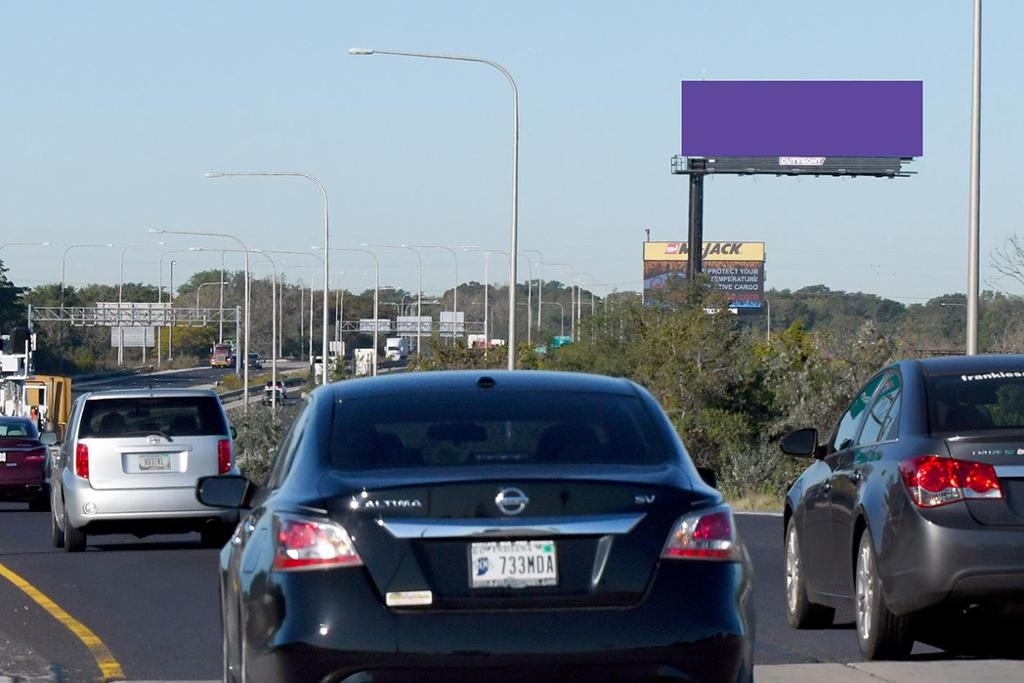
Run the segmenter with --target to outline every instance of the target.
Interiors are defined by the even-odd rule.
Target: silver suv
[[[208,390],[176,389],[87,392],[74,402],[65,440],[55,461],[51,480],[52,544],[75,553],[85,549],[89,534],[129,533],[141,537],[156,533],[181,533],[199,531],[205,545],[221,546],[229,537],[237,521],[237,513],[213,510],[197,502],[195,492],[197,478],[210,475],[237,474],[233,445],[234,428],[230,428],[218,395]]]

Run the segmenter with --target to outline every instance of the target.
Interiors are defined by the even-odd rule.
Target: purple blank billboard
[[[804,156],[921,157],[923,152],[923,85],[921,81],[682,81],[682,155],[687,156]]]

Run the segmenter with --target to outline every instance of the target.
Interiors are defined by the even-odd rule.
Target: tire
[[[56,512],[51,510],[51,542],[54,548],[60,548],[64,547],[64,536],[63,531],[59,526],[56,519]]]
[[[806,584],[800,552],[800,543],[795,521],[791,518],[787,526],[785,550],[786,611],[789,624],[796,629],[828,628],[833,623],[835,608],[811,602],[807,595]]]
[[[201,537],[201,543],[204,547],[220,549],[229,541],[233,533],[234,528],[220,522],[212,522],[203,526],[200,531]]]
[[[910,653],[914,643],[910,615],[898,616],[893,614],[884,602],[874,550],[869,531],[864,530],[859,541],[855,574],[855,607],[858,644],[863,657],[867,660],[905,659]]]
[[[83,531],[72,526],[65,511],[63,519],[64,526],[63,535],[65,552],[82,552],[86,549],[87,543],[87,534]]]

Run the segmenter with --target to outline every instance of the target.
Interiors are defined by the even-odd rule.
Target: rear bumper
[[[231,524],[237,522],[237,511],[213,509],[202,505],[196,500],[194,487],[96,490],[82,480],[66,474],[63,488],[65,509],[71,525],[91,533],[116,533],[120,529],[138,529],[141,523],[147,520],[160,521],[183,520],[182,528],[199,528],[206,522],[210,520]],[[163,524],[170,529],[174,524]],[[85,512],[88,505],[92,512]]]
[[[751,675],[754,634],[752,591],[748,571],[742,564],[663,562],[646,596],[637,605],[625,608],[441,611],[386,608],[363,568],[269,575],[269,582],[246,603],[247,671],[253,681],[301,680],[338,681],[363,673],[361,680],[424,680],[428,674],[445,681],[467,676],[489,680],[609,679],[707,681],[745,681]]]
[[[890,542],[879,551],[879,569],[888,606],[897,615],[945,605],[1024,603],[1024,529],[981,525],[974,521],[962,505],[953,504],[928,513],[931,519],[926,519],[914,509],[901,514],[898,526],[888,535]]]
[[[28,501],[43,497],[47,497],[48,493],[48,487],[40,475],[34,481],[25,483],[13,483],[8,481],[0,482],[0,500]]]

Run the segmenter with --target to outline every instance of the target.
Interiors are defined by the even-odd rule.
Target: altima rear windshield
[[[179,397],[103,399],[86,400],[78,432],[79,438],[116,438],[120,436],[145,436],[151,434],[162,434],[166,436],[220,436],[228,434],[221,407],[217,399],[209,396]]]
[[[336,406],[332,429],[331,455],[333,467],[344,470],[357,470],[426,467],[547,464],[554,465],[648,465],[664,463],[669,458],[654,421],[638,399],[619,395],[552,393],[478,392],[397,396],[345,401]]]
[[[997,429],[1024,429],[1024,368],[1020,371],[1000,371],[931,376],[927,381],[931,431],[938,433],[954,432],[959,433]]]

